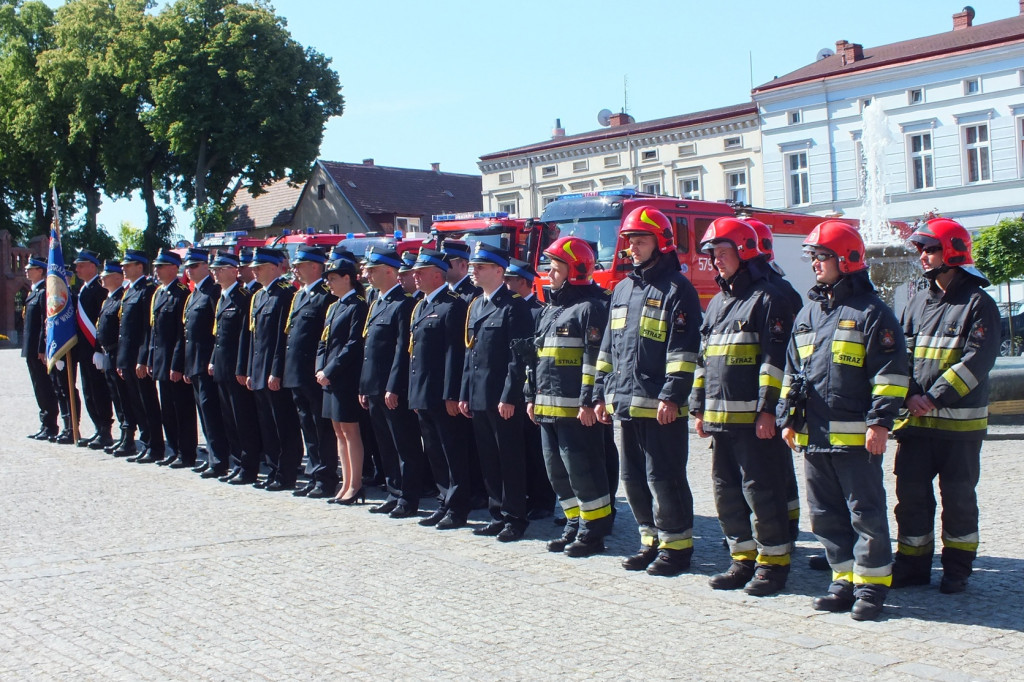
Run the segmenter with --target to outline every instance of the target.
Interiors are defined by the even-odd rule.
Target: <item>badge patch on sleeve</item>
[[[769,326],[770,339],[774,342],[783,342],[786,340],[785,335],[785,325],[784,320],[780,317],[771,319]]]
[[[987,329],[980,321],[973,326],[970,336],[970,341],[974,344],[979,345],[985,342],[987,334]]]
[[[586,338],[588,343],[592,344],[596,344],[600,342],[602,338],[602,333],[600,328],[593,326],[587,328]]]
[[[879,331],[879,344],[883,350],[891,350],[896,346],[895,332],[890,329],[883,329]]]
[[[687,314],[684,312],[678,312],[675,317],[674,322],[674,328],[678,331],[682,331],[686,329],[687,323]]]

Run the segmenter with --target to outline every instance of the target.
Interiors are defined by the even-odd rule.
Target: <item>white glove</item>
[[[65,366],[65,364],[63,360],[57,360],[55,364],[55,368],[59,371],[63,371]]]
[[[95,352],[93,355],[93,363],[96,368],[101,371],[105,371],[107,368],[107,359],[105,353],[101,352]]]

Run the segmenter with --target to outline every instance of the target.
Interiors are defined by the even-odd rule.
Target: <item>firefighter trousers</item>
[[[980,474],[981,440],[954,440],[937,437],[915,436],[900,441],[895,458],[897,504],[894,510],[898,528],[897,560],[912,570],[926,575],[930,572],[934,547],[934,522],[936,506],[932,483],[937,475],[942,505],[941,519],[943,548],[942,563],[946,575],[965,578],[970,576],[979,541],[978,528],[979,516],[976,489]]]
[[[791,467],[791,457],[778,446],[779,436],[768,440],[758,439],[753,430],[736,430],[712,434],[712,473],[716,509],[723,532],[727,538],[733,559],[739,561],[756,559],[758,563],[788,565],[791,548],[787,506],[788,492],[787,469]]]
[[[544,460],[549,481],[568,520],[579,518],[579,536],[581,540],[601,539],[611,531],[613,498],[607,477],[605,464],[604,435],[601,425],[585,426],[576,418],[557,418],[553,421],[540,423]]]
[[[863,448],[840,453],[805,453],[805,468],[808,504],[812,530],[824,547],[835,580],[847,580],[855,584],[855,592],[864,586],[887,588],[891,583],[891,569],[892,559],[885,492],[882,475],[882,455],[872,456]]]
[[[620,473],[627,499],[639,527],[642,545],[649,546],[656,543],[662,548],[692,553],[693,499],[686,473],[688,454],[688,424],[686,418],[679,418],[669,424],[661,425],[653,418],[633,418],[621,421],[622,433],[622,449],[620,455]]]

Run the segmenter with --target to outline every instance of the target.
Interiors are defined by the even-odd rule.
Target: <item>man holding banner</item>
[[[77,440],[78,422],[77,410],[79,403],[69,352],[77,342],[76,312],[68,281],[60,239],[59,210],[55,189],[53,193],[54,219],[51,227],[46,284],[46,332],[45,353],[47,365],[57,396],[64,428],[53,441],[62,444],[71,444]]]
[[[105,359],[96,341],[96,324],[107,293],[106,289],[102,286],[98,275],[101,263],[96,253],[82,248],[74,262],[75,272],[81,283],[76,296],[76,320],[78,341],[71,355],[81,375],[85,406],[95,428],[93,437],[78,439],[77,446],[82,447],[97,445],[92,449],[99,449],[114,444],[111,432],[113,415],[111,398],[103,372]]]

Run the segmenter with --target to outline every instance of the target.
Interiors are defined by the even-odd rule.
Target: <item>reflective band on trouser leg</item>
[[[974,533],[959,537],[948,537],[944,532],[942,539],[944,548],[956,549],[968,552],[976,552],[979,544],[979,533]]]
[[[853,569],[853,577],[852,582],[855,584],[866,584],[891,586],[892,580],[892,565],[890,564],[883,567],[871,568],[855,565]]]
[[[658,541],[658,536],[655,529],[647,527],[640,527],[640,537],[642,546],[647,547],[652,547],[657,545]]]
[[[867,427],[866,422],[860,421],[829,421],[829,443],[833,446],[858,447],[864,447],[866,440],[866,433]]]
[[[909,377],[902,375],[892,375],[880,374],[871,378],[872,390],[872,396],[888,396],[905,398],[908,392],[909,382]]]
[[[790,555],[788,551],[789,545],[784,546],[786,553],[782,554],[767,554],[763,553],[777,549],[765,547],[757,554],[756,563],[760,564],[786,566],[790,565]]]
[[[746,540],[741,542],[729,543],[730,554],[733,561],[753,561],[757,555],[757,546],[755,540]]]
[[[689,530],[681,533],[673,533],[661,532],[659,536],[660,538],[659,549],[684,550],[693,548],[692,531]]]
[[[911,536],[899,535],[897,539],[897,553],[907,556],[931,556],[934,552],[934,534],[919,536]]]
[[[833,577],[832,578],[833,582],[843,580],[853,583],[853,560],[848,560],[832,566],[831,565]]]
[[[580,515],[584,521],[594,521],[611,515],[611,496],[607,495],[595,500],[580,503]]]
[[[575,497],[563,500],[559,500],[559,504],[562,508],[567,519],[577,518],[580,514],[580,510],[578,501]]]
[[[800,516],[800,510],[799,499],[792,499],[787,502],[788,512],[788,516],[789,520],[799,520]]]

